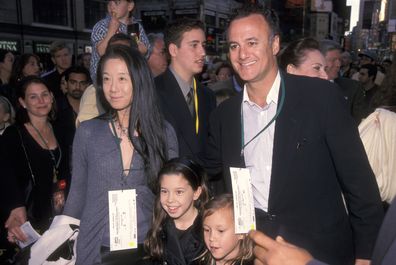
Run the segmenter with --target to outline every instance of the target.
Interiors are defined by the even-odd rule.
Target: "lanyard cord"
[[[199,130],[199,124],[198,107],[198,102],[197,89],[196,80],[194,77],[193,81],[194,97],[195,117],[196,115],[195,124],[196,134],[198,134]]]
[[[128,172],[129,174],[130,168],[128,169],[124,168],[122,152],[120,142],[121,144],[121,139],[119,138],[117,133],[116,130],[113,119],[112,118],[110,122],[112,127],[112,128],[114,132],[114,139],[118,147],[121,161],[121,165],[122,171],[121,173],[122,187],[125,187],[126,185],[126,178],[125,180],[126,174],[125,176],[124,172]]]
[[[56,170],[60,167],[59,166],[62,156],[62,152],[59,144],[58,143],[53,130],[52,126],[49,123],[48,125],[51,130],[51,131],[55,138],[56,143],[59,149],[59,157],[57,162],[54,153],[49,147],[47,143],[44,138],[40,132],[33,124],[34,123],[29,122],[29,123],[38,135],[42,142],[46,147],[50,154],[51,158],[51,159],[53,162],[54,169]]]
[[[277,111],[273,118],[269,121],[265,127],[261,130],[250,140],[245,144],[244,141],[244,128],[243,109],[243,103],[242,101],[241,110],[241,156],[245,155],[244,154],[244,150],[248,144],[249,144],[254,140],[262,133],[276,120],[280,113],[283,108],[285,97],[285,86],[283,81],[281,78],[281,97],[279,106],[277,109]]]

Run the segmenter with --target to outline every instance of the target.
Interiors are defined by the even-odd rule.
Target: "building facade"
[[[13,1],[5,0],[0,0],[0,47],[12,51],[17,54],[28,53],[34,53],[40,56],[45,69],[51,68],[51,62],[49,52],[49,44],[56,40],[66,41],[75,55],[91,51],[90,36],[93,25],[105,16],[107,11],[107,0],[17,0]],[[222,1],[208,0],[135,0],[134,16],[142,22],[147,32],[162,32],[168,22],[180,17],[193,17],[205,21],[208,38],[208,51],[215,53],[221,51],[224,43],[224,30],[228,22],[232,10],[240,5],[239,1],[227,0]]]
[[[355,48],[357,51],[366,49],[375,51],[379,56],[379,58],[384,58],[389,56],[391,52],[396,50],[396,5],[395,1],[389,0],[362,0],[360,4],[359,21],[357,25],[354,29],[354,33],[356,41],[356,45]]]

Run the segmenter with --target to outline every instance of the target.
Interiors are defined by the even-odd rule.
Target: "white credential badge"
[[[136,189],[129,189],[127,190],[117,190],[108,192],[109,204],[109,215],[110,237],[110,251],[114,251],[128,249],[132,249],[137,248],[137,225],[136,202]]]
[[[256,226],[254,205],[252,189],[251,178],[249,170],[245,168],[238,168],[230,167],[230,171],[232,183],[233,196],[234,208],[235,232],[236,234],[243,233],[247,233],[251,230],[255,230]]]

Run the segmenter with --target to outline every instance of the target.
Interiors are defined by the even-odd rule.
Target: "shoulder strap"
[[[35,177],[32,170],[30,161],[28,156],[27,153],[23,140],[20,130],[18,126],[16,126],[17,131],[21,141],[21,145],[23,149],[26,159],[26,160],[28,164],[29,170],[31,174],[32,181],[34,186],[36,185],[35,178]]]

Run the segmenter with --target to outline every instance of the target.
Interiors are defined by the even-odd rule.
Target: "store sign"
[[[19,51],[19,41],[0,41],[0,48],[3,49],[10,51],[16,52]]]
[[[41,43],[35,42],[34,45],[34,52],[37,53],[50,53],[50,43]]]

